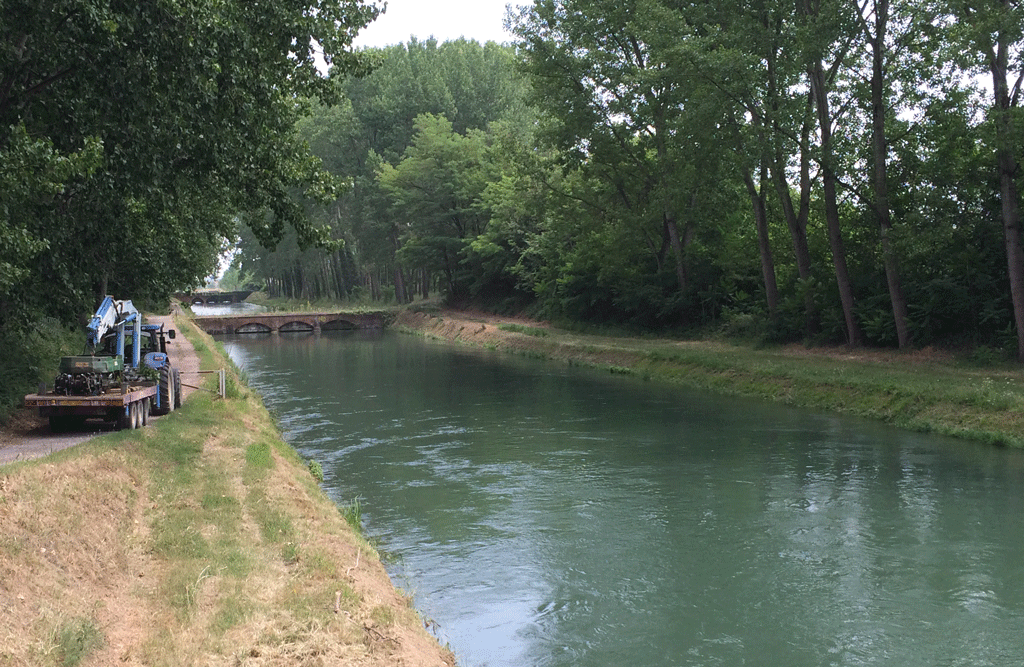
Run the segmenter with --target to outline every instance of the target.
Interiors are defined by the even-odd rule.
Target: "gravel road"
[[[88,422],[87,431],[54,434],[50,432],[47,421],[25,409],[23,414],[17,416],[9,426],[0,430],[0,465],[13,462],[37,458],[77,445],[99,435],[113,430],[113,426],[100,422]],[[199,385],[199,359],[191,343],[181,334],[168,342],[168,354],[181,375],[183,402],[196,390],[191,385]],[[174,328],[173,316],[153,316],[146,318],[149,323],[163,324],[169,328]]]

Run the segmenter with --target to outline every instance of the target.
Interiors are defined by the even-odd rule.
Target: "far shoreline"
[[[543,322],[471,312],[412,306],[400,310],[390,327],[403,333],[565,363],[588,366],[650,380],[740,397],[755,398],[791,406],[862,417],[918,432],[941,434],[990,445],[1024,448],[1024,370],[1011,365],[973,366],[958,361],[951,352],[929,349],[906,352],[843,347],[811,348],[796,345],[762,348],[719,340],[680,341],[675,339],[587,335],[561,330]]]

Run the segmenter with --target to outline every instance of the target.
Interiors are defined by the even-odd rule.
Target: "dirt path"
[[[97,422],[89,422],[85,431],[70,433],[51,433],[47,420],[38,416],[33,410],[23,409],[7,427],[0,427],[0,465],[18,461],[34,459],[74,446],[114,429],[113,425]],[[199,359],[192,345],[185,336],[179,335],[174,339],[168,341],[168,353],[174,365],[181,372],[183,401],[196,390],[191,385],[199,385]],[[166,328],[175,328],[173,315],[147,317],[147,323],[164,324]]]

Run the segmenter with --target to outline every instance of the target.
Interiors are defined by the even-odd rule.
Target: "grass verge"
[[[438,314],[408,310],[399,315],[393,328],[409,333],[533,357],[600,368],[619,374],[633,374],[652,381],[671,383],[728,395],[757,398],[796,406],[869,418],[912,430],[945,434],[992,444],[1024,447],[1024,376],[1018,365],[980,366],[959,362],[951,356],[927,351],[907,353],[836,348],[813,350],[797,347],[763,349],[715,341],[695,341],[586,335],[529,325],[492,322],[487,319],[462,317],[457,313]]]

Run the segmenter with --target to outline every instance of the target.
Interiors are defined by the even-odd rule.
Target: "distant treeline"
[[[898,346],[941,344],[985,345],[1019,356],[1024,273],[1019,221],[1022,139],[1019,98],[1024,10],[1013,3],[847,2],[676,3],[665,0],[539,1],[510,17],[516,44],[416,41],[371,52],[379,67],[366,78],[333,77],[342,99],[336,104],[316,105],[297,133],[346,185],[331,206],[308,206],[308,215],[344,245],[330,254],[286,240],[272,253],[244,232],[235,270],[277,295],[308,299],[356,297],[406,301],[438,293],[453,302],[571,319],[663,329],[720,327],[728,332],[767,339]]]

